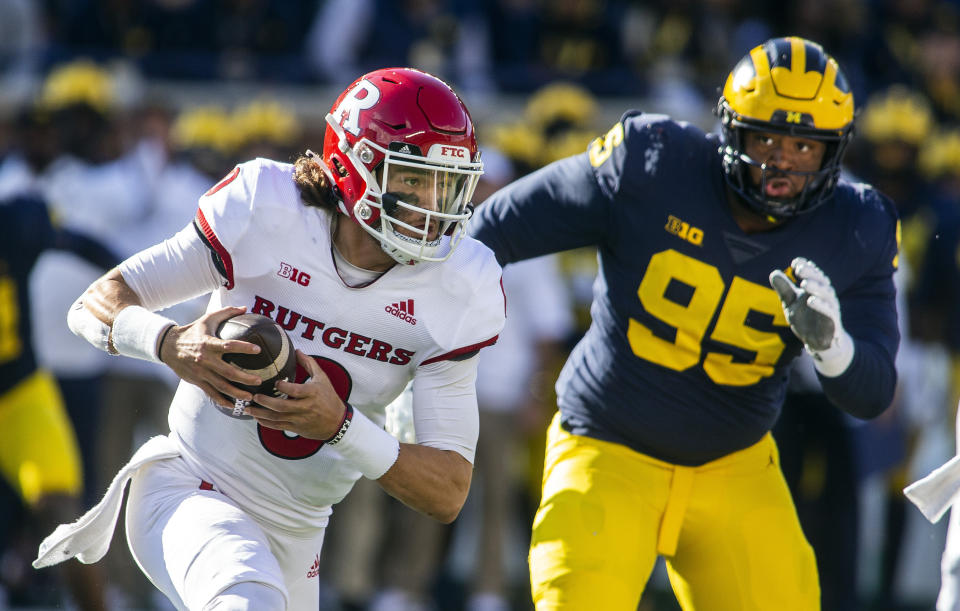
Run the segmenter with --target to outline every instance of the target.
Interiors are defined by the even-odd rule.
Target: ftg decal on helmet
[[[393,68],[374,71],[359,78],[342,93],[326,116],[327,125],[322,156],[323,169],[334,186],[341,210],[379,240],[384,250],[400,263],[409,264],[421,261],[444,261],[465,233],[465,224],[471,213],[469,203],[482,169],[472,119],[464,104],[448,85],[432,75],[410,68]]]
[[[837,62],[816,43],[797,37],[772,39],[753,49],[740,60],[728,76],[717,110],[721,123],[724,141],[720,148],[727,183],[758,213],[777,219],[785,219],[809,211],[826,202],[832,193],[840,174],[842,157],[853,133],[854,117],[854,100],[850,87]],[[806,178],[803,190],[796,197],[778,198],[766,196],[763,186],[768,176],[767,164],[750,158],[744,151],[744,135],[745,129],[822,141],[827,145],[821,168],[814,172],[775,171],[780,174],[800,174]],[[749,175],[749,166],[761,169],[760,185],[754,184]]]

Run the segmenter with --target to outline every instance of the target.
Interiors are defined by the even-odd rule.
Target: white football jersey
[[[385,422],[384,408],[414,378],[414,395],[419,381],[434,391],[447,371],[464,371],[455,359],[495,342],[504,322],[505,311],[500,269],[491,251],[474,239],[464,238],[448,261],[394,267],[367,286],[352,289],[342,281],[333,262],[329,212],[304,205],[292,179],[293,165],[259,159],[242,164],[200,198],[195,224],[218,259],[225,286],[213,293],[207,311],[227,306],[246,306],[250,312],[268,315],[286,328],[295,346],[316,359],[344,400],[379,425]],[[191,468],[258,518],[293,533],[325,526],[332,505],[344,497],[361,474],[330,445],[259,426],[253,419],[236,419],[219,411],[199,388],[181,381],[169,413],[170,427]],[[470,378],[468,401],[460,398],[445,405],[430,406],[429,423],[417,419],[419,443],[456,451],[472,462],[478,430],[474,390],[475,366]]]

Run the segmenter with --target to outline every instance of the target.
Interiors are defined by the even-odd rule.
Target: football
[[[245,385],[234,382],[234,385],[249,392],[277,396],[283,396],[275,388],[275,383],[280,380],[295,381],[297,365],[295,349],[286,331],[270,318],[262,315],[246,313],[228,319],[219,325],[216,333],[219,338],[245,341],[260,346],[261,350],[259,354],[228,353],[223,356],[224,360],[259,376],[263,382],[257,385]],[[227,415],[241,419],[250,419],[242,413],[248,403],[231,398],[236,403],[232,411],[221,409]]]

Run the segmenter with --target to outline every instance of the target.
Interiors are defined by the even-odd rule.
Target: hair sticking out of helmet
[[[850,87],[838,63],[817,44],[799,37],[772,39],[752,49],[730,72],[717,106],[724,140],[720,147],[727,184],[756,212],[775,219],[785,219],[810,211],[829,200],[839,178],[843,154],[852,137],[854,121],[854,100]],[[822,141],[827,146],[821,167],[815,172],[795,172],[768,167],[763,161],[750,158],[745,151],[745,132],[751,131]],[[798,195],[790,197],[770,197],[760,187],[773,172],[783,175],[796,174],[804,177],[804,186]],[[749,167],[760,169],[760,186],[751,177]]]
[[[425,261],[442,261],[449,257],[465,232],[465,223],[470,217],[470,200],[482,169],[472,120],[466,106],[447,84],[432,75],[409,68],[392,68],[373,71],[359,78],[340,95],[326,116],[327,125],[321,162],[340,200],[339,208],[378,240],[385,251],[399,263],[409,264]]]

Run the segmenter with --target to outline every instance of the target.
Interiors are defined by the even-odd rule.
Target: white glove
[[[816,369],[824,376],[833,377],[841,375],[848,367],[854,356],[854,342],[842,326],[839,301],[828,277],[812,262],[799,256],[791,262],[791,269],[799,284],[799,288],[782,270],[774,270],[769,277],[770,284],[778,294],[787,320],[794,334],[802,341],[814,360]]]

